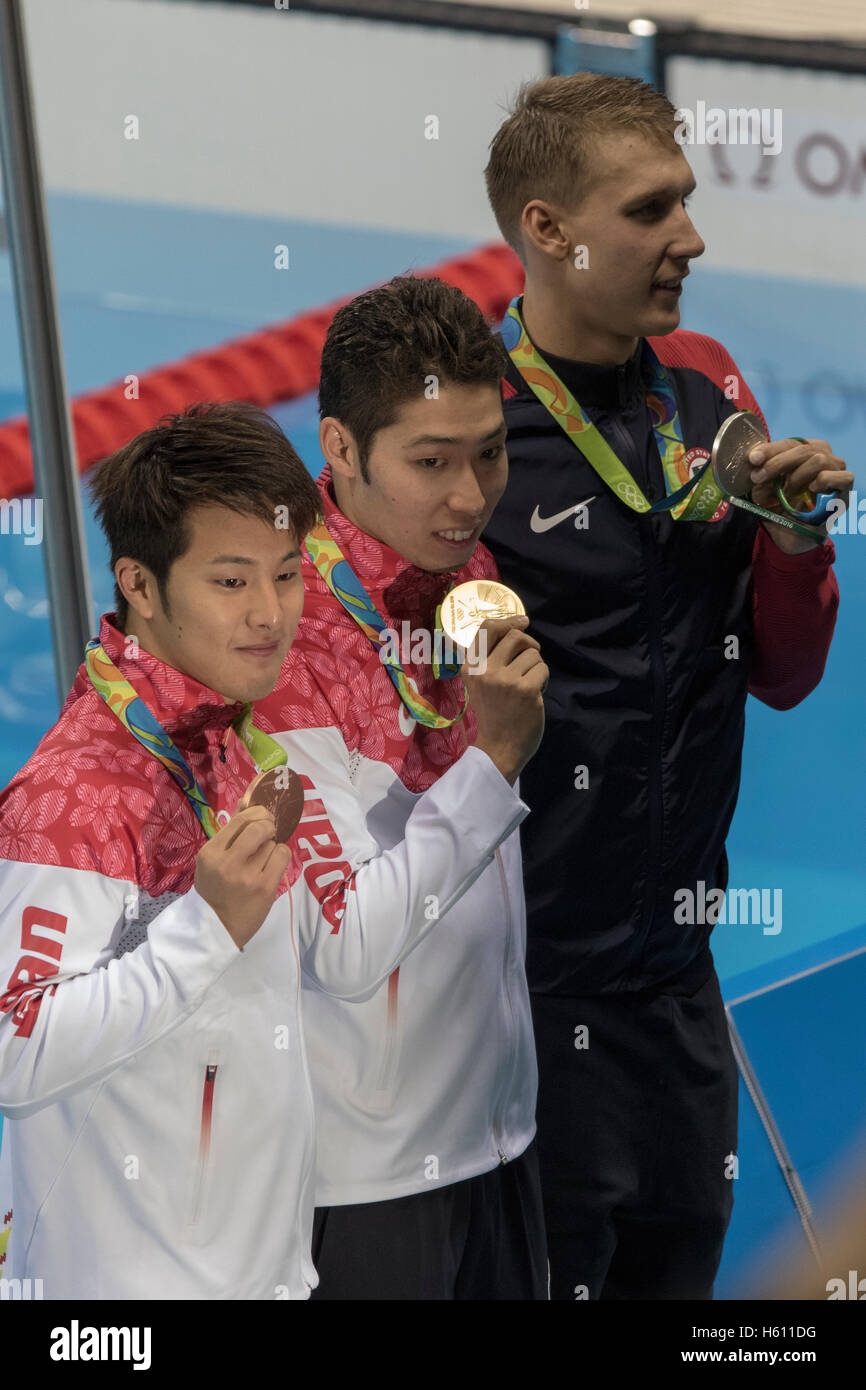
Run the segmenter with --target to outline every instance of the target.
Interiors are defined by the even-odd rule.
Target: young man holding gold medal
[[[100,466],[93,487],[116,581],[117,612],[105,615],[57,722],[0,798],[0,1102],[12,1156],[13,1213],[5,1276],[39,1280],[48,1299],[304,1299],[318,1280],[310,1257],[315,1146],[312,1096],[298,1005],[301,977],[349,1002],[368,998],[422,939],[442,929],[424,905],[437,893],[443,919],[513,835],[526,810],[511,784],[541,738],[543,666],[523,683],[498,660],[472,684],[486,719],[487,741],[416,800],[404,832],[379,845],[358,817],[340,767],[315,761],[315,780],[251,719],[252,703],[273,689],[298,625],[304,600],[299,543],[317,520],[319,492],[276,424],[253,407],[232,403],[194,408],[144,433]]]
[[[710,1298],[731,1211],[737,1130],[737,1074],[705,924],[685,925],[674,916],[678,893],[726,888],[725,839],[737,798],[747,692],[780,710],[800,702],[821,679],[839,599],[823,520],[833,491],[846,500],[853,476],[824,440],[768,442],[757,404],[726,349],[712,338],[678,330],[679,298],[690,260],[705,250],[685,208],[695,180],[675,135],[675,111],[665,97],[637,80],[584,74],[545,79],[525,89],[493,141],[485,179],[497,224],[526,267],[525,292],[512,302],[501,331],[510,359],[504,388],[510,483],[484,534],[505,582],[520,594],[550,666],[544,742],[523,777],[521,793],[532,809],[522,834],[527,892],[529,977],[539,1064],[538,1140],[554,1299]]]
[[[320,392],[323,522],[305,538],[305,614],[275,692],[256,704],[256,723],[286,747],[291,765],[318,781],[319,769],[338,769],[354,816],[383,851],[409,833],[419,806],[486,751],[505,769],[512,757],[491,727],[491,696],[504,680],[513,680],[534,709],[548,674],[514,599],[500,584],[490,556],[478,542],[508,478],[500,383],[507,359],[474,303],[438,280],[399,277],[340,308],[329,329],[322,357]],[[313,1256],[321,1281],[314,1297],[332,1299],[547,1299],[547,1266],[534,1140],[536,1072],[524,963],[525,925],[519,838],[516,831],[485,861],[473,886],[451,907],[444,883],[422,905],[439,926],[366,1002],[356,1005],[329,997],[313,986],[302,991],[302,1010],[316,1101],[317,1171]],[[487,641],[488,686],[482,684],[479,641],[461,670],[461,659],[484,615],[494,620]],[[440,626],[461,644],[452,652],[441,638]],[[474,834],[483,834],[488,811],[480,808]],[[454,854],[465,830],[454,823]]]

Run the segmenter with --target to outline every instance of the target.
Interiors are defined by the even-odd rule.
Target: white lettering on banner
[[[682,145],[698,185],[688,213],[708,247],[701,266],[840,284],[866,285],[866,264],[862,252],[866,206],[866,75],[834,73],[684,57],[671,59],[668,68],[668,94],[676,109],[708,114],[715,106],[727,112],[782,112],[785,138],[776,157],[766,158],[763,144],[733,140],[713,144],[709,138]],[[830,207],[841,216],[833,224],[832,255],[828,250],[826,215]]]

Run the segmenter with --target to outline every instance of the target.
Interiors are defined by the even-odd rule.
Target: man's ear
[[[521,216],[520,233],[528,262],[528,249],[532,248],[555,261],[561,261],[569,258],[571,251],[570,240],[560,210],[557,206],[538,199],[532,199],[524,208]]]
[[[332,475],[344,477],[348,479],[361,479],[361,473],[358,450],[352,433],[345,425],[334,417],[324,417],[320,423],[319,430],[319,440],[321,452],[331,468]]]
[[[151,571],[140,562],[125,556],[117,560],[114,567],[115,580],[128,606],[129,611],[150,622],[154,615],[154,607],[157,590],[156,581]]]

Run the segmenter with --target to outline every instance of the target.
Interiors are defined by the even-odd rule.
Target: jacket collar
[[[590,406],[608,410],[620,410],[635,402],[645,390],[645,368],[644,345],[645,339],[641,338],[630,358],[623,364],[609,366],[563,358],[546,351],[539,344],[534,344],[539,354],[550,366],[582,407]],[[522,391],[534,395],[510,360],[507,376]]]
[[[471,576],[471,565],[453,571],[432,573],[417,567],[391,547],[363,531],[340,510],[333,495],[330,469],[327,465],[318,480],[322,496],[325,523],[380,613],[396,622],[406,619],[427,626],[434,615],[436,606],[451,588]]]
[[[243,702],[228,703],[222,695],[160,660],[141,647],[130,647],[127,639],[116,625],[116,614],[104,614],[100,622],[99,639],[106,653],[121,673],[130,683],[161,725],[174,740],[185,739],[206,729],[225,730],[243,709]],[[66,704],[92,688],[86,667],[82,662]]]
[[[590,406],[619,411],[634,402],[644,392],[643,371],[643,339],[640,339],[634,353],[624,364],[611,366],[587,363],[561,358],[550,353],[541,354],[578,402],[585,407]]]

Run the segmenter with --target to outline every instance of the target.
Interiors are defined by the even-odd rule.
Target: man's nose
[[[448,504],[452,511],[463,518],[479,518],[486,505],[486,498],[480,486],[474,470],[470,468],[466,470],[452,489],[448,497]]]
[[[669,248],[670,259],[690,259],[695,258],[703,254],[706,248],[705,244],[695,228],[687,212],[683,210],[684,221],[678,234]]]
[[[248,615],[248,621],[251,626],[272,629],[278,626],[281,619],[281,608],[276,587],[273,583],[262,583],[251,596],[251,600]]]

